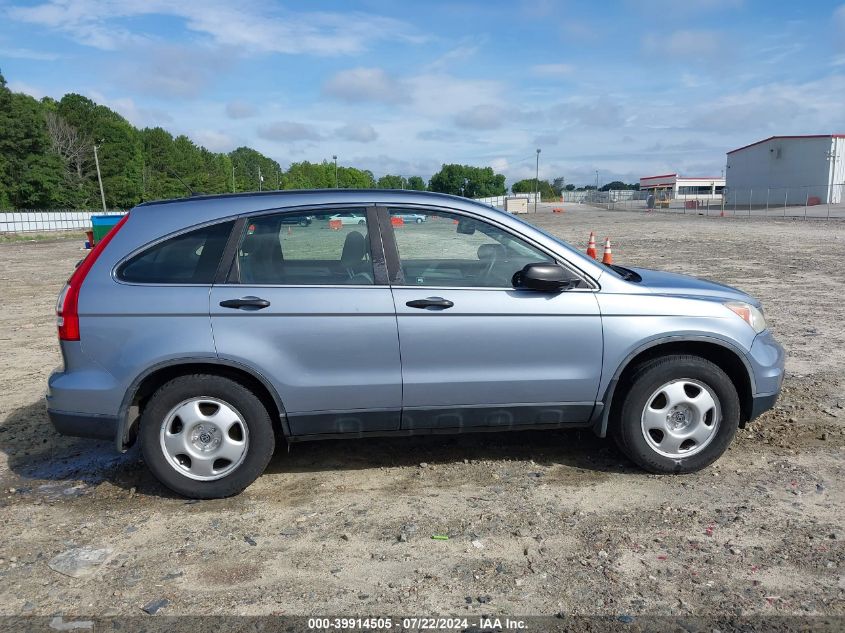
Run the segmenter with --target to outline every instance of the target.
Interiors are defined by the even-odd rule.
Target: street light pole
[[[600,171],[596,170],[596,187],[595,185],[596,191],[596,195],[598,194],[599,176],[599,172]]]
[[[537,210],[538,187],[539,177],[539,156],[542,150],[538,148],[536,151],[536,160],[535,183],[534,213],[536,214]]]
[[[338,172],[337,159],[337,155],[333,155],[332,157],[334,161],[335,173],[335,189],[339,188],[338,185]]]
[[[95,162],[101,197],[103,212],[107,213],[104,191],[100,168],[98,157],[98,147],[95,143],[93,147],[94,150]]]

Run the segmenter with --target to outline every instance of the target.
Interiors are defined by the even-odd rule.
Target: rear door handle
[[[428,298],[409,301],[405,305],[409,307],[421,309],[431,308],[446,309],[453,307],[454,303],[452,301],[439,297],[428,297]]]
[[[252,311],[263,309],[271,305],[269,301],[253,296],[247,296],[239,299],[233,299],[221,301],[219,305],[226,308],[231,308]]]

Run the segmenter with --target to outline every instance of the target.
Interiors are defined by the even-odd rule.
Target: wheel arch
[[[740,428],[751,418],[753,398],[755,387],[753,371],[749,362],[744,353],[737,347],[719,338],[703,337],[672,337],[653,340],[637,348],[628,354],[615,371],[605,391],[600,415],[594,422],[594,431],[601,437],[606,436],[610,414],[621,401],[618,396],[623,394],[627,379],[639,364],[659,357],[676,354],[688,354],[701,357],[712,362],[725,371],[737,389],[741,408]]]
[[[117,432],[115,439],[117,449],[122,452],[131,446],[134,442],[141,413],[149,398],[158,388],[170,380],[179,376],[202,373],[225,377],[238,382],[253,391],[266,407],[272,419],[278,421],[278,426],[273,426],[286,437],[290,436],[286,413],[279,395],[267,379],[259,372],[243,364],[218,358],[201,357],[169,360],[151,367],[136,378],[127,391],[120,409]]]

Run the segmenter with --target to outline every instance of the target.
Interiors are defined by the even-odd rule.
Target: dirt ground
[[[562,215],[543,205],[532,221],[584,249],[589,230],[612,237],[615,262],[689,273],[735,285],[763,299],[770,324],[788,352],[788,375],[779,405],[739,433],[727,454],[715,465],[693,476],[654,476],[635,469],[607,442],[584,432],[531,432],[300,444],[278,451],[267,473],[238,498],[194,503],[174,496],[155,482],[134,450],[119,456],[108,443],[61,437],[50,427],[42,402],[47,376],[60,362],[53,312],[57,293],[81,253],[78,240],[0,243],[0,615],[139,615],[151,601],[168,601],[158,614],[629,614],[760,614],[845,615],[845,386],[845,272],[845,222],[743,219],[600,211],[568,205]],[[69,570],[73,577],[53,570],[80,553],[74,548],[88,548],[89,564]]]

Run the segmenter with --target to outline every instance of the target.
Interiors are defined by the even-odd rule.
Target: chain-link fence
[[[671,191],[589,191],[582,201],[587,204],[611,210],[647,211],[705,215],[811,218],[845,218],[845,183],[826,185],[737,189],[726,189],[722,195],[673,195]]]
[[[0,235],[35,234],[44,234],[62,232],[79,232],[91,229],[91,217],[96,215],[123,214],[123,210],[115,210],[106,212],[100,211],[70,210],[17,210],[13,211],[0,211]]]

